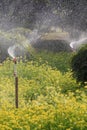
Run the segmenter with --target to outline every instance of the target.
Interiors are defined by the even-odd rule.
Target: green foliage
[[[48,65],[49,65],[53,68],[55,68],[59,70],[64,73],[65,72],[66,72],[70,69],[70,65],[72,54],[72,53],[63,52],[57,53],[42,51],[44,52],[40,51],[42,52],[38,52],[36,56],[36,60],[35,58],[36,61],[41,61],[39,62],[43,64],[44,63],[48,63]]]
[[[87,80],[87,45],[84,46],[73,56],[71,64],[72,69],[74,77],[78,80],[77,81],[81,82],[83,85]]]

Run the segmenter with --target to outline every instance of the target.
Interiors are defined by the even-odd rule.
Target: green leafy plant
[[[79,50],[75,55],[74,55],[72,59],[71,64],[73,75],[76,79],[79,83],[80,81],[82,85],[83,84],[84,86],[84,84],[87,80],[87,45],[85,45],[80,49]]]

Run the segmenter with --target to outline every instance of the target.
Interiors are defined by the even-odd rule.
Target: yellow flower
[[[87,89],[87,86],[83,87],[86,89]]]
[[[67,128],[66,130],[71,130],[71,128]]]

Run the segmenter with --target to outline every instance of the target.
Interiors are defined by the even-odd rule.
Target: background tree
[[[76,82],[81,82],[82,85],[86,84],[84,83],[87,82],[87,45],[84,46],[74,55],[72,59],[71,64],[73,75],[76,79],[78,81]]]

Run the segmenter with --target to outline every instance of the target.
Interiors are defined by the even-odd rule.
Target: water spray
[[[80,39],[76,41],[72,41],[70,44],[70,46],[73,50],[77,50],[80,46],[81,48],[81,45],[87,44],[87,37],[82,37],[84,38],[80,38]]]

